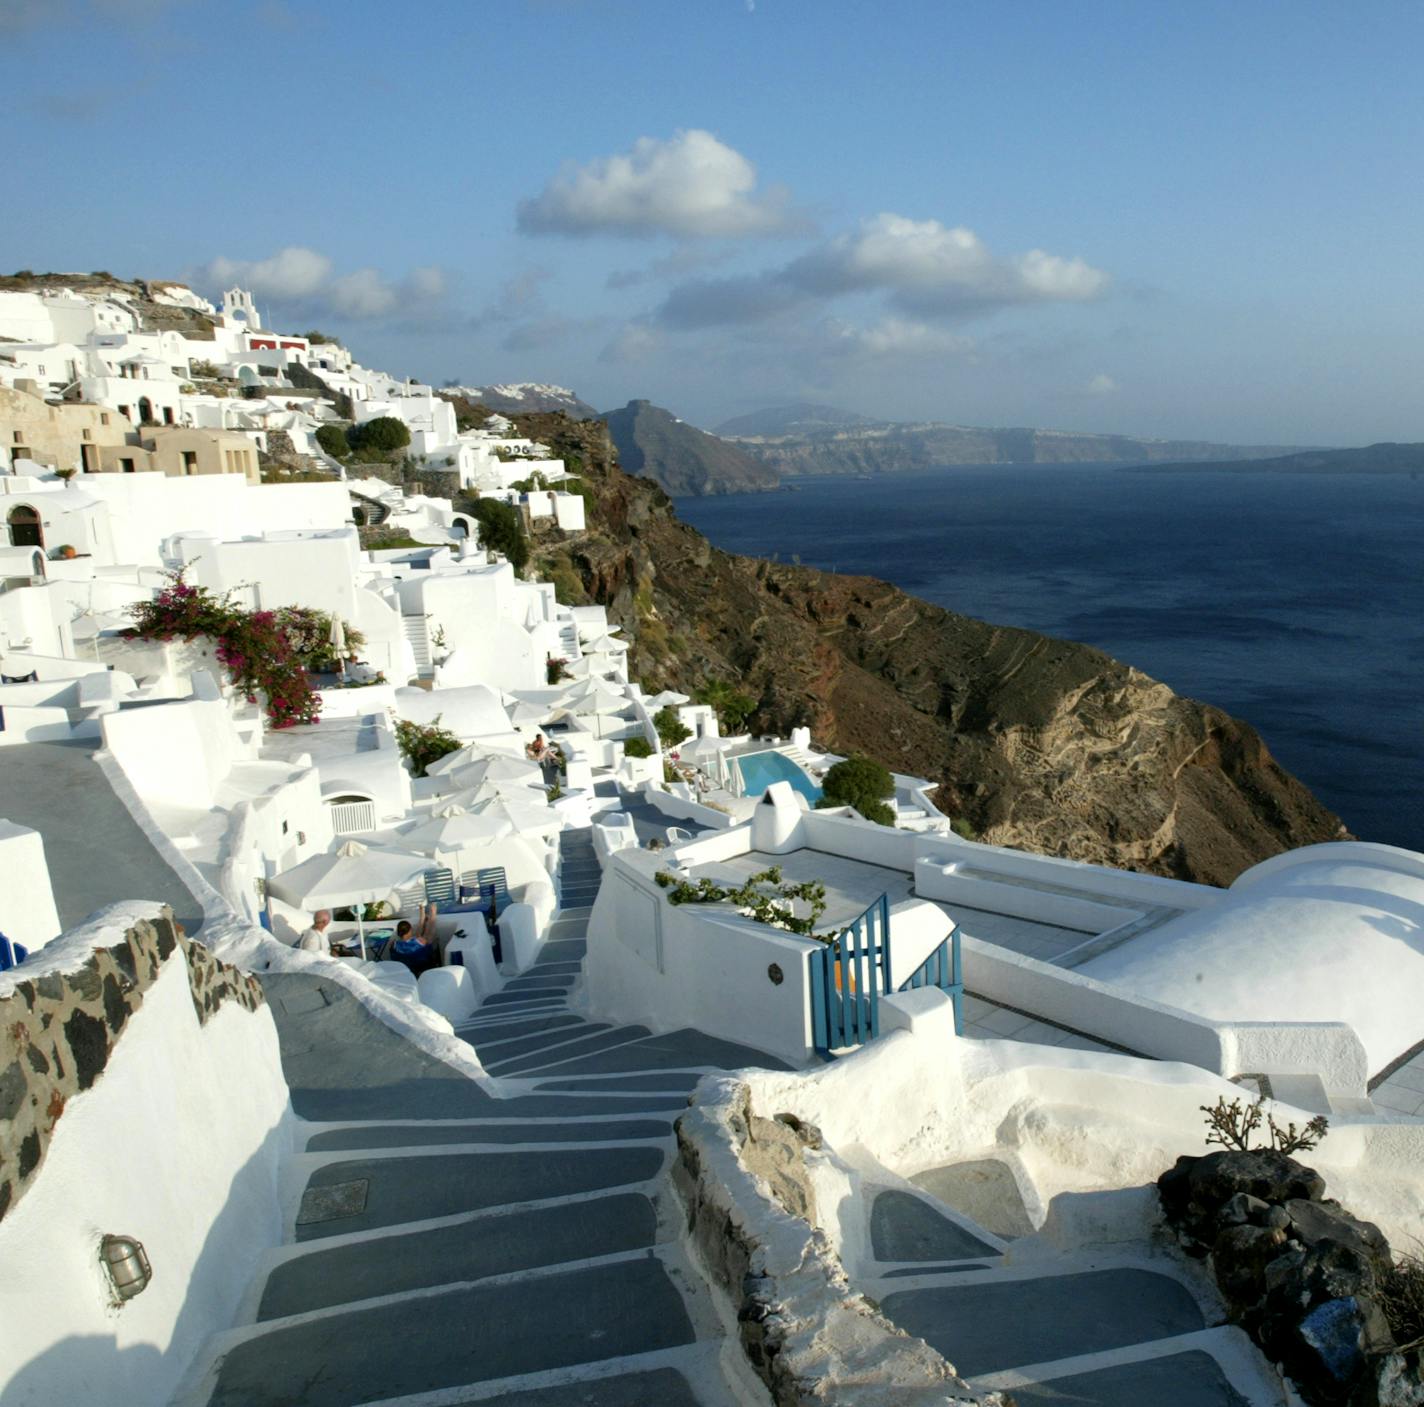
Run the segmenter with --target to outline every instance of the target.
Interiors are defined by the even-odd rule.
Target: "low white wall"
[[[974,994],[1161,1060],[1182,1061],[1229,1078],[1252,1073],[1319,1073],[1328,1091],[1348,1095],[1364,1095],[1368,1075],[1368,1056],[1355,1030],[1342,1023],[1234,1023],[1214,1021],[1096,981],[1076,971],[1061,969],[974,938],[962,938],[965,985]]]
[[[1114,906],[1019,884],[1006,883],[961,873],[955,864],[940,864],[926,858],[916,860],[914,874],[915,892],[926,898],[1028,919],[1062,928],[1076,929],[1088,934],[1099,934],[1142,917],[1143,909]]]
[[[68,709],[60,707],[17,707],[0,702],[0,747],[38,741],[62,741],[80,738],[98,738],[100,725],[91,720],[72,724]]]
[[[679,865],[690,867],[729,860],[748,853],[753,849],[751,823],[742,823],[726,830],[703,834],[676,848],[676,859]]]
[[[700,905],[672,906],[651,878],[658,868],[656,857],[642,852],[624,852],[611,857],[589,922],[585,980],[590,1013],[596,1020],[644,1024],[662,1032],[689,1026],[723,1039],[743,1043],[800,1066],[811,1057],[809,961],[816,944],[760,925],[731,911]],[[779,969],[779,983],[768,972],[773,964]]]
[[[60,927],[40,832],[0,818],[0,874],[5,877],[0,887],[0,933],[34,951],[59,935]]]
[[[716,830],[728,829],[736,824],[735,818],[728,813],[699,803],[675,796],[660,786],[649,785],[644,790],[644,797],[653,807],[668,817],[670,821],[691,820],[703,826]]]
[[[226,703],[219,698],[195,698],[105,714],[102,721],[104,743],[145,800],[165,802],[192,808],[211,807],[216,791],[239,757],[239,746]]]
[[[229,1001],[199,1025],[182,956],[175,953],[145,996],[93,1087],[68,1101],[36,1180],[0,1224],[0,1323],[0,1395],[7,1407],[44,1407],[77,1402],[152,1403],[167,1401],[192,1356],[209,1335],[229,1325],[261,1253],[282,1241],[277,1168],[290,1149],[292,1124],[274,1022],[265,1006],[252,1013]],[[152,1284],[117,1310],[97,1256],[103,1234],[128,1234],[143,1242],[153,1268]],[[46,952],[82,963],[95,942],[119,942],[125,926],[106,917],[67,935]]]

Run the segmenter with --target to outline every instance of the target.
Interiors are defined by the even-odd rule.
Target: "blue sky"
[[[602,409],[644,395],[701,424],[781,401],[821,400],[873,415],[1295,444],[1424,438],[1420,158],[1424,121],[1416,80],[1424,13],[1415,3],[1000,3],[906,0],[452,0],[401,6],[360,0],[0,0],[0,80],[7,94],[7,216],[0,228],[0,269],[108,269],[123,276],[188,277],[209,294],[230,278],[250,282],[271,321],[339,332],[364,362],[438,381],[559,381]]]

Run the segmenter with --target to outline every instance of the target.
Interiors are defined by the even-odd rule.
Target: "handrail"
[[[956,1035],[963,1036],[963,1000],[964,990],[960,932],[956,924],[950,934],[933,950],[922,964],[897,989],[902,992],[927,987],[935,987],[948,993],[952,999]]]

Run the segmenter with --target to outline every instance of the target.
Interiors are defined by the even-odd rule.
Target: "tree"
[[[631,737],[624,740],[624,753],[626,757],[641,758],[647,758],[653,755],[653,749],[650,743],[643,737]]]
[[[894,784],[890,772],[882,765],[864,756],[854,756],[833,765],[828,771],[822,783],[822,797],[816,804],[820,808],[848,805],[853,807],[866,819],[884,825],[894,825],[895,813],[886,802],[894,793]]]
[[[406,448],[411,440],[409,428],[401,421],[393,417],[382,416],[352,427],[347,431],[347,439],[356,450],[386,453]]]
[[[488,549],[502,553],[513,566],[516,572],[522,572],[529,559],[530,551],[519,510],[500,500],[488,498],[468,498],[461,501],[461,508],[480,523],[480,543]]]
[[[714,680],[696,691],[697,701],[713,707],[725,732],[734,735],[743,732],[749,719],[757,706],[757,701],[725,680]]]
[[[654,716],[652,721],[664,748],[674,748],[691,736],[691,731],[681,721],[675,708],[669,705],[664,707]]]
[[[334,458],[343,459],[349,454],[351,448],[346,430],[340,425],[326,424],[319,427],[316,432],[316,441],[324,452]]]

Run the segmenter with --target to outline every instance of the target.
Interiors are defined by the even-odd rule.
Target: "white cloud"
[[[780,189],[757,190],[757,174],[752,162],[708,132],[696,129],[677,132],[671,139],[639,138],[629,152],[600,157],[582,165],[568,163],[540,194],[519,204],[518,225],[524,233],[576,235],[608,234],[638,237],[662,234],[680,238],[757,236],[785,232],[800,223]]]
[[[1111,376],[1106,373],[1098,373],[1090,379],[1085,388],[1088,394],[1098,396],[1112,395],[1120,390],[1119,383]]]
[[[887,290],[900,308],[923,315],[978,310],[1011,304],[1044,301],[1085,301],[1098,296],[1108,288],[1109,276],[1078,258],[1065,258],[1037,250],[1011,257],[996,257],[973,231],[962,226],[949,227],[936,220],[915,221],[891,212],[865,220],[856,232],[839,236],[789,264],[782,274],[790,282],[812,293],[828,296],[862,290]]]
[[[971,338],[917,321],[888,316],[865,329],[837,323],[835,329],[845,348],[878,358],[899,356],[924,357],[962,356],[974,351],[976,342]]]
[[[290,246],[263,260],[245,261],[219,256],[211,261],[200,274],[205,283],[227,285],[240,284],[261,298],[294,299],[309,297],[321,288],[331,275],[332,263],[327,257],[305,247]]]
[[[447,297],[447,279],[444,271],[435,266],[418,267],[400,280],[391,280],[369,267],[337,275],[331,258],[304,246],[289,246],[264,259],[252,261],[219,256],[192,274],[192,281],[200,287],[218,291],[237,284],[250,290],[260,301],[267,300],[282,306],[283,311],[305,315],[326,315],[353,320],[378,320],[402,314],[427,312]]]

